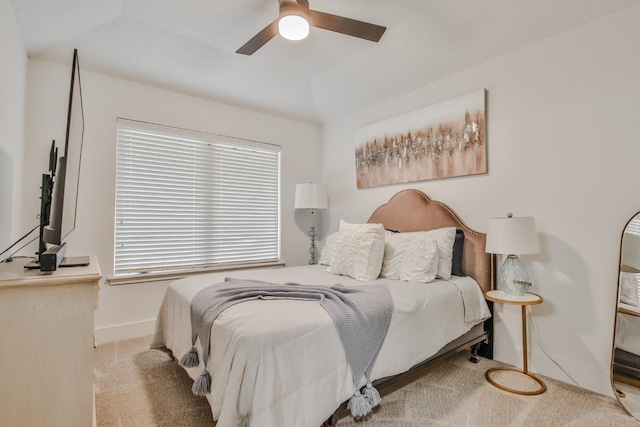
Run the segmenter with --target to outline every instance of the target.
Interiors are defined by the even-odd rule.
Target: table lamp
[[[315,241],[316,234],[314,217],[313,215],[315,210],[328,208],[328,198],[325,184],[313,183],[303,183],[296,185],[295,199],[294,204],[294,209],[307,209],[311,210],[312,220],[312,225],[310,230],[308,233],[311,239],[311,245],[309,249],[310,256],[309,265],[317,265]]]
[[[487,235],[485,251],[488,253],[508,255],[498,271],[498,288],[510,295],[522,296],[526,293],[531,283],[526,269],[518,255],[538,253],[540,249],[533,217],[513,217],[511,213],[505,218],[495,218],[488,220]]]

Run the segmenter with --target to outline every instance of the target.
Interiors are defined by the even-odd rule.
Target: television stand
[[[17,259],[9,263],[0,263],[0,325],[4,326],[0,335],[0,345],[2,361],[0,387],[0,424],[6,426],[36,426],[61,427],[92,426],[94,402],[93,371],[94,314],[97,307],[101,274],[97,258],[92,255],[89,266],[72,269],[60,269],[47,275],[23,268],[27,260]]]
[[[86,266],[90,265],[90,256],[74,256],[72,257],[64,257],[59,267],[75,267]],[[35,259],[24,266],[25,269],[40,269],[40,265],[39,260]]]

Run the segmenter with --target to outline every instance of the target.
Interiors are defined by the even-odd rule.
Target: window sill
[[[211,267],[204,269],[169,272],[149,273],[126,275],[108,278],[106,282],[111,286],[127,285],[160,281],[175,280],[201,274],[243,270],[265,268],[278,268],[285,267],[285,263],[277,261],[278,262],[270,262],[255,264],[231,265],[216,267]]]

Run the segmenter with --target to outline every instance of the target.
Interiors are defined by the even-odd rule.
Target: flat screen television
[[[38,257],[33,263],[27,264],[25,268],[38,268],[42,271],[54,271],[60,266],[69,266],[86,265],[90,262],[88,257],[65,257],[66,251],[66,244],[64,240],[76,225],[77,204],[84,131],[84,119],[80,73],[77,48],[73,55],[70,89],[64,149],[62,155],[55,160],[57,156],[57,151],[53,142],[50,153],[50,174],[43,174],[43,185],[41,199],[41,221]],[[50,182],[45,186],[45,180]]]

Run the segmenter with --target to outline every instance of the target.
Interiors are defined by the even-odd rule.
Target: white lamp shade
[[[513,217],[509,218],[493,218],[488,221],[486,245],[485,250],[488,253],[498,254],[517,255],[538,253],[540,249],[534,219],[533,217]]]
[[[295,200],[294,205],[295,209],[324,209],[328,208],[328,198],[325,184],[315,183],[303,183],[296,185]]]
[[[282,16],[278,23],[278,29],[281,36],[289,40],[295,40],[293,41],[301,40],[307,37],[309,33],[309,23],[304,17],[293,14]]]

